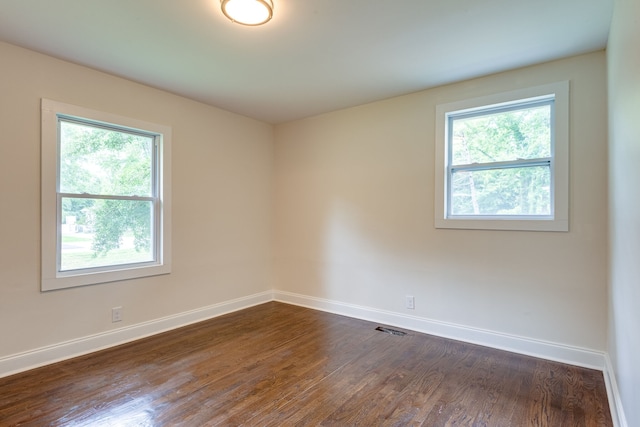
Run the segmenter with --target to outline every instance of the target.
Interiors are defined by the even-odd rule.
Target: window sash
[[[99,272],[116,270],[155,265],[159,262],[161,255],[161,248],[159,244],[161,207],[159,200],[159,181],[160,177],[158,164],[159,160],[158,139],[160,135],[126,127],[63,114],[57,114],[58,123],[57,130],[57,143],[58,147],[56,188],[57,192],[57,209],[56,268],[57,274],[61,277],[68,275],[89,274]],[[151,248],[152,260],[148,261],[106,265],[98,267],[91,267],[68,270],[62,270],[62,198],[144,201],[152,202],[151,217]],[[74,123],[93,128],[145,137],[152,138],[151,173],[151,196],[131,196],[104,194],[78,193],[66,193],[60,192],[60,164],[62,160],[61,155],[61,126],[62,122]]]
[[[446,183],[446,210],[445,217],[459,219],[485,219],[489,218],[514,219],[544,219],[553,218],[554,206],[554,173],[553,160],[555,143],[554,142],[555,94],[525,99],[500,104],[483,106],[446,113],[447,126],[446,131],[447,158],[446,171],[447,176]],[[491,162],[479,162],[468,164],[452,164],[453,154],[453,125],[456,120],[487,116],[539,107],[550,106],[550,157],[526,159],[519,158],[514,160]],[[506,215],[481,215],[477,214],[465,215],[453,214],[452,209],[452,199],[453,195],[452,180],[453,176],[456,172],[494,170],[513,168],[535,167],[546,166],[550,169],[551,192],[550,199],[551,215],[520,215],[516,214]]]
[[[549,215],[532,215],[514,214],[506,215],[470,214],[457,214],[453,213],[452,203],[453,199],[453,187],[452,182],[454,174],[460,172],[468,172],[492,170],[503,170],[513,168],[542,167],[548,167],[550,175],[550,212],[554,213],[553,180],[553,175],[552,158],[544,158],[527,160],[521,159],[512,161],[485,163],[477,163],[466,165],[448,166],[446,215],[448,218],[465,219],[501,218],[502,219],[546,219],[553,218],[553,214]]]
[[[59,277],[72,276],[80,274],[88,274],[114,270],[157,265],[161,257],[161,248],[159,244],[159,238],[161,231],[159,218],[161,214],[159,201],[157,197],[95,195],[86,193],[81,194],[65,193],[57,193],[57,204],[56,272]],[[151,225],[150,229],[151,237],[150,251],[152,259],[148,261],[139,261],[127,263],[108,264],[104,266],[62,269],[62,255],[63,237],[62,233],[63,217],[63,199],[91,199],[133,201],[150,202],[152,207],[150,213],[151,217],[150,219]]]
[[[446,113],[447,126],[446,131],[447,169],[453,166],[460,167],[465,165],[453,164],[453,130],[455,121],[480,117],[496,115],[509,112],[537,108],[545,106],[549,106],[550,123],[550,158],[554,157],[555,137],[555,95],[549,95],[534,98],[518,100],[501,104],[484,106]],[[520,161],[521,160],[534,160],[536,159],[518,158],[517,159],[505,161],[503,163]],[[476,164],[484,164],[501,163],[503,162],[479,162]]]
[[[151,170],[151,197],[155,198],[159,198],[159,187],[161,178],[159,164],[160,159],[159,144],[161,135],[154,133],[124,126],[97,121],[81,117],[58,113],[56,114],[57,120],[57,148],[56,171],[56,191],[60,194],[61,182],[61,166],[60,168],[62,137],[61,126],[63,122],[114,132],[123,133],[152,139]],[[87,193],[64,193],[67,194],[89,194]],[[107,193],[94,196],[103,196]],[[118,195],[117,197],[123,196],[125,195]]]

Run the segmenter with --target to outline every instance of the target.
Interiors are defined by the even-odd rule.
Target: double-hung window
[[[436,161],[436,228],[451,228],[562,231],[568,230],[568,81],[544,86],[437,106]]]
[[[42,99],[42,291],[169,273],[170,269],[170,181],[169,152],[171,131],[168,127]]]

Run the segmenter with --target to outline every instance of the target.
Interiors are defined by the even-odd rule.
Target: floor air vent
[[[405,332],[389,328],[379,326],[375,329],[378,331],[384,332],[392,335],[403,336],[407,335],[407,333]]]

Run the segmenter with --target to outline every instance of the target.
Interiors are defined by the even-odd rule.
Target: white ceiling
[[[275,0],[274,19],[262,27],[247,27],[231,23],[223,17],[217,0],[0,0],[0,40],[21,46],[143,83],[270,123],[279,123],[412,92],[457,81],[605,48],[614,0]]]

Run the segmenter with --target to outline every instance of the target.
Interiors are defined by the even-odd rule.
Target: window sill
[[[503,218],[497,219],[490,219],[486,218],[439,218],[435,220],[435,228],[442,229],[461,229],[484,230],[500,230],[523,231],[541,231],[564,232],[569,231],[568,220],[564,219],[507,219]]]

